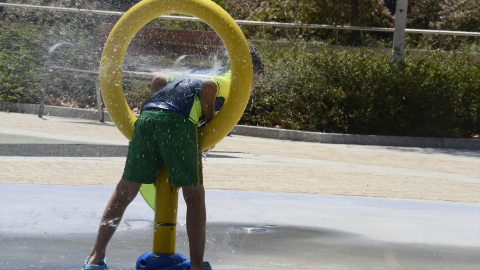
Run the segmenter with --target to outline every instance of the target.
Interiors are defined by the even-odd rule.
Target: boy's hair
[[[257,50],[252,43],[248,42],[249,47],[250,49],[252,60],[253,70],[253,74],[260,75],[264,76],[264,65],[260,54]]]

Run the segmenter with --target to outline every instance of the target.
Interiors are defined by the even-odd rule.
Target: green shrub
[[[42,58],[38,56],[42,54],[42,42],[35,37],[42,28],[20,23],[7,23],[4,21],[0,21],[0,27],[2,30],[0,37],[0,68],[0,101],[17,101],[27,103],[34,103],[38,100],[37,95],[39,89],[41,69],[43,65]]]
[[[461,56],[454,54],[445,56],[440,53],[435,53],[418,58],[408,57],[403,65],[393,64],[389,56],[363,49],[337,51],[324,47],[312,52],[303,44],[288,48],[280,48],[269,44],[261,48],[266,66],[266,75],[253,94],[241,122],[245,124],[322,132],[389,135],[448,137],[465,137],[480,133],[479,111],[480,95],[480,70],[479,63],[474,63],[469,56]]]
[[[2,32],[0,39],[1,50],[0,55],[0,101],[8,101],[26,103],[39,103],[40,91],[42,87],[42,81],[45,74],[45,64],[47,60],[48,50],[55,44],[59,42],[67,42],[71,44],[58,47],[50,59],[51,65],[83,70],[93,70],[98,66],[99,52],[96,42],[98,35],[99,19],[94,16],[86,16],[47,12],[15,12],[11,10],[3,11],[0,21]],[[76,74],[62,74],[56,73],[51,76],[47,91],[46,104],[55,105],[61,104],[86,108],[92,106],[92,101],[96,101],[95,94],[95,79],[87,79]],[[85,98],[91,101],[78,101]]]

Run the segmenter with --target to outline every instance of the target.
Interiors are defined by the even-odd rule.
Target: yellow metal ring
[[[228,52],[231,64],[232,74],[231,87],[229,97],[216,117],[205,127],[201,131],[201,143],[203,151],[215,145],[231,131],[239,120],[248,102],[252,79],[252,66],[249,48],[246,40],[241,30],[231,16],[219,6],[210,0],[143,0],[123,15],[111,31],[104,48],[100,65],[99,78],[104,101],[111,118],[121,132],[129,139],[133,136],[133,127],[136,117],[129,107],[125,98],[122,86],[122,66],[125,53],[130,42],[138,31],[150,21],[162,15],[173,13],[180,13],[194,16],[204,21],[220,36]]]

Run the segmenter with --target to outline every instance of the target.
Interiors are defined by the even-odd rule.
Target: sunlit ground
[[[254,138],[234,135],[226,138],[204,160],[205,185],[207,189],[208,230],[206,256],[215,269],[454,269],[475,269],[480,263],[480,218],[479,214],[480,166],[479,151],[322,144]],[[0,112],[0,119],[0,182],[0,202],[1,269],[79,269],[92,246],[101,213],[122,171],[127,142],[112,124],[103,124],[93,121],[45,116],[43,120],[34,115]],[[136,259],[143,253],[151,250],[153,212],[139,195],[129,209],[109,248],[107,258],[111,269],[134,269]],[[180,199],[177,230],[177,252],[189,256],[185,230],[185,206]]]

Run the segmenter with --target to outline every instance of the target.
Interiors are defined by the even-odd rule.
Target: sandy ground
[[[480,203],[480,151],[412,148],[326,144],[286,141],[237,136],[226,138],[215,147],[204,162],[204,180],[206,189],[237,190],[358,196]],[[73,157],[19,157],[5,156],[0,153],[0,182],[78,185],[116,185],[121,175],[125,158]],[[103,124],[93,121],[45,116],[43,120],[33,115],[0,112],[0,143],[39,143],[104,144],[125,145],[129,144],[112,123]]]

